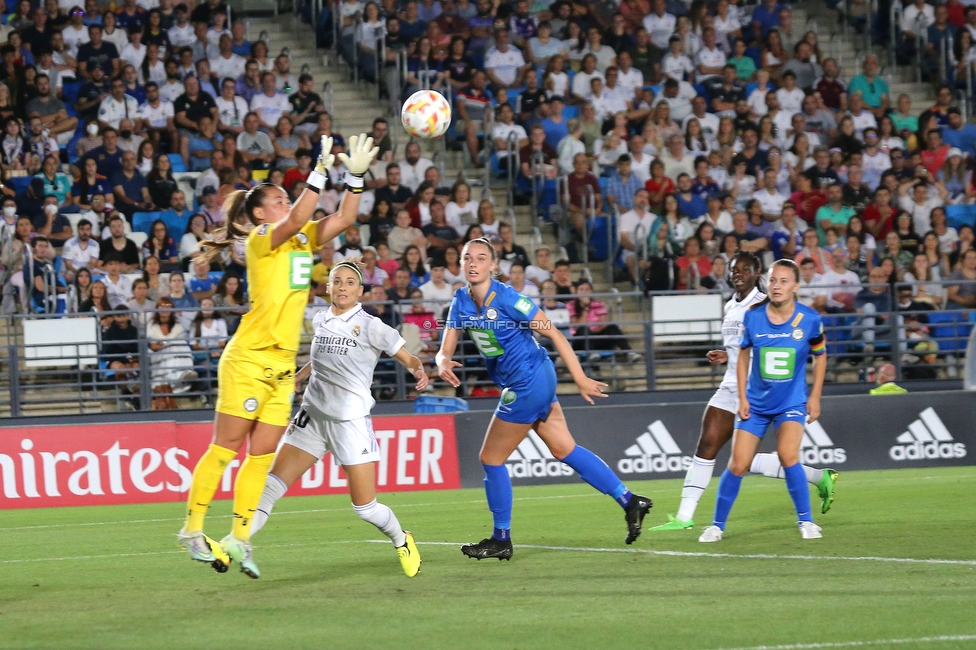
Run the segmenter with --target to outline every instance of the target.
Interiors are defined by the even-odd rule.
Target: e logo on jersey
[[[792,339],[796,341],[800,341],[804,338],[804,333],[802,329],[797,328],[792,331]]]
[[[258,400],[252,397],[245,400],[243,404],[244,410],[249,413],[253,413],[258,407]]]
[[[503,354],[504,350],[498,341],[493,331],[486,329],[479,329],[469,328],[468,334],[482,355],[487,358],[497,357]]]
[[[796,350],[792,348],[766,347],[760,349],[760,371],[762,378],[769,380],[785,380],[790,378],[794,375]]]
[[[514,306],[516,309],[526,315],[532,310],[533,304],[530,300],[524,297],[520,297],[516,302]]]
[[[302,290],[310,287],[313,264],[312,256],[308,252],[302,251],[289,253],[289,276],[290,288],[293,290]]]
[[[497,319],[498,313],[495,308],[488,308],[485,314],[487,319],[492,321]]]

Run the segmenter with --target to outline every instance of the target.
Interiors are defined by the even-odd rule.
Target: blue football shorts
[[[735,429],[742,429],[762,439],[771,423],[775,432],[783,422],[797,422],[805,426],[807,416],[805,404],[768,414],[751,411],[749,419],[743,420],[737,415],[735,422]]]
[[[547,361],[527,378],[504,389],[494,412],[495,416],[506,422],[521,424],[531,424],[547,418],[553,403],[557,402],[556,390],[557,380],[554,364]]]

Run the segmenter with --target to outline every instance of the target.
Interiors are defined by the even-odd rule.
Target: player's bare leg
[[[732,453],[727,469],[723,473],[720,479],[714,518],[712,525],[706,527],[699,538],[699,542],[716,542],[721,540],[724,529],[729,513],[738,493],[742,478],[749,470],[752,461],[761,443],[761,438],[747,431],[737,428],[733,434]]]

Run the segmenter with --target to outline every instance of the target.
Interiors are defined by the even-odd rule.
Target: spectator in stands
[[[823,73],[820,79],[815,82],[813,89],[815,93],[819,93],[819,101],[828,109],[835,112],[839,112],[846,109],[847,101],[847,85],[839,77],[840,72],[839,67],[835,59],[829,58],[822,61]]]
[[[108,304],[114,304],[124,303],[133,297],[132,290],[132,280],[126,275],[122,274],[123,263],[120,256],[110,251],[106,259],[104,269],[106,273],[100,280],[105,286],[108,296]]]
[[[295,128],[297,132],[306,134],[314,132],[319,114],[325,110],[321,97],[312,91],[314,81],[312,75],[306,73],[299,76],[297,91],[288,97],[291,107],[291,116],[295,124]]]
[[[644,190],[643,183],[632,171],[632,162],[630,156],[623,154],[617,160],[616,173],[611,175],[607,185],[606,198],[608,204],[621,210],[633,210],[635,194],[640,190]]]
[[[134,213],[140,211],[151,211],[155,208],[148,190],[146,179],[136,168],[136,155],[132,152],[123,152],[122,157],[122,170],[115,173],[111,179],[116,209],[124,214],[131,220]]]
[[[410,189],[412,192],[416,192],[419,187],[424,180],[424,176],[426,172],[433,164],[430,160],[421,156],[421,152],[419,144],[415,142],[410,142],[405,149],[405,159],[399,163],[400,173],[403,185]]]
[[[410,295],[411,271],[405,267],[401,267],[395,271],[393,285],[386,293],[386,300],[393,303],[395,311],[402,315],[405,311],[409,310],[409,306],[400,303],[409,299]]]
[[[100,248],[98,268],[104,271],[106,263],[110,256],[118,256],[121,262],[123,273],[129,273],[139,268],[139,249],[132,240],[128,239],[125,234],[125,222],[121,216],[115,214],[108,218],[107,224],[111,236],[100,243]],[[93,197],[93,204],[99,196]]]
[[[200,90],[200,81],[195,77],[189,77],[184,81],[185,91],[174,103],[175,123],[179,130],[180,140],[180,151],[185,163],[189,165],[189,142],[192,135],[200,131],[198,121],[202,116],[207,115],[216,123],[219,117],[217,107],[213,98]]]
[[[175,113],[173,103],[161,96],[159,85],[155,81],[151,81],[146,84],[145,90],[146,94],[146,102],[140,105],[137,117],[141,121],[140,128],[148,139],[157,145],[164,140],[172,144],[178,142],[178,137],[175,126],[174,117]]]
[[[663,162],[665,175],[670,178],[675,179],[682,173],[690,176],[694,175],[694,156],[689,153],[685,146],[684,139],[679,135],[671,135],[667,141],[667,150],[661,153],[659,159]]]
[[[753,12],[751,19],[753,33],[757,39],[765,39],[771,30],[776,29],[779,25],[779,14],[783,7],[774,0],[763,0],[763,2],[757,6]]]
[[[256,113],[250,111],[244,119],[245,130],[237,138],[237,148],[245,162],[259,169],[268,169],[275,158],[275,149],[268,134],[258,130],[260,121]]]
[[[115,77],[120,69],[119,51],[114,43],[103,41],[103,26],[94,24],[88,26],[89,42],[79,45],[77,59],[79,76],[85,80],[92,80],[94,67],[100,68],[107,77]]]
[[[573,171],[568,177],[569,203],[567,207],[569,214],[569,223],[575,229],[577,237],[581,238],[586,216],[584,212],[584,187],[590,187],[592,191],[593,203],[596,207],[597,213],[601,212],[602,196],[599,184],[596,178],[589,170],[589,164],[585,154],[577,154],[573,160]]]
[[[387,238],[387,242],[391,255],[396,258],[401,258],[405,250],[410,245],[414,245],[426,247],[427,241],[421,230],[411,225],[411,215],[405,208],[397,212],[396,225],[390,232]]]
[[[130,315],[127,304],[119,303],[112,306],[112,311],[118,312],[111,317],[111,324],[101,332],[101,356],[106,362],[107,366],[114,374],[113,380],[121,389],[124,394],[128,394],[134,386],[129,383],[138,375],[139,359],[139,330],[131,321]]]
[[[826,272],[831,266],[831,262],[830,255],[820,247],[819,239],[817,231],[811,228],[804,231],[802,237],[803,249],[796,255],[795,260],[798,264],[802,264],[804,260],[809,259],[813,261],[815,271],[819,276]]]
[[[419,287],[426,304],[426,310],[439,315],[451,302],[454,292],[450,284],[445,281],[445,268],[444,263],[439,257],[433,257],[430,266],[430,279]]]
[[[199,307],[199,303],[190,292],[186,290],[185,278],[182,272],[177,271],[170,273],[169,286],[169,298],[176,309],[194,309]],[[177,313],[177,319],[180,323],[188,326],[194,316],[193,312],[185,311]]]
[[[124,117],[137,117],[139,107],[137,101],[130,96],[125,94],[124,82],[120,79],[116,79],[111,82],[109,96],[101,101],[98,111],[98,118],[100,126],[104,129],[108,127],[118,129],[121,121]]]
[[[119,134],[118,147],[124,151],[131,151],[138,155],[139,150],[144,139],[142,136],[134,133],[134,120],[127,118],[123,118],[119,123]]]
[[[60,214],[57,197],[53,195],[46,195],[43,201],[41,213],[33,219],[34,230],[37,234],[46,238],[52,246],[60,248],[72,237],[73,231],[70,223],[67,218]]]
[[[976,251],[971,248],[959,255],[960,262],[956,269],[949,276],[946,309],[971,309],[976,308]]]
[[[203,300],[209,300],[214,294],[219,284],[219,279],[213,277],[210,273],[210,264],[203,260],[198,260],[193,261],[193,275],[187,283],[187,290],[196,300],[202,304]]]
[[[207,230],[207,221],[205,215],[197,213],[190,218],[187,230],[182,236],[179,247],[179,256],[184,270],[188,268],[189,260],[198,249],[201,241],[209,238]],[[208,196],[215,197],[215,191]]]
[[[143,257],[155,257],[160,260],[161,270],[168,271],[178,269],[179,255],[179,250],[174,240],[169,235],[165,221],[157,219],[150,225],[150,235],[143,246]]]
[[[385,200],[390,203],[394,211],[400,210],[411,198],[413,193],[411,189],[404,184],[401,184],[401,166],[397,163],[393,162],[386,166],[386,184],[375,191],[376,201]]]
[[[80,269],[93,270],[96,266],[99,258],[100,248],[98,242],[92,238],[92,223],[86,219],[81,219],[77,224],[78,234],[65,242],[62,253],[62,260],[64,264],[63,275],[68,284],[74,282],[75,276]]]
[[[844,194],[843,187],[837,183],[828,187],[827,193],[828,203],[817,210],[816,218],[817,231],[822,244],[824,240],[824,233],[830,228],[836,229],[841,236],[845,235],[848,221],[857,212],[851,207],[844,204]]]
[[[233,38],[228,34],[224,34],[220,36],[218,43],[218,56],[209,60],[211,72],[219,78],[222,79],[228,78],[235,79],[241,76],[245,73],[246,60],[243,56],[238,55],[233,52]]]
[[[608,351],[619,350],[626,353],[626,358],[629,363],[635,363],[641,356],[632,350],[628,340],[617,324],[607,322],[609,317],[606,307],[602,301],[590,297],[593,291],[592,283],[584,279],[577,282],[575,286],[576,299],[567,303],[567,308],[570,314],[571,322],[575,327],[573,333],[572,343],[574,350],[590,352],[586,360],[592,363],[600,359],[599,351]]]
[[[44,197],[53,196],[61,212],[72,213],[77,212],[77,207],[74,207],[70,192],[72,183],[71,177],[60,171],[58,155],[50,154],[43,158],[42,170],[33,178],[42,182]]]
[[[266,72],[261,75],[262,92],[254,95],[250,102],[250,110],[258,116],[263,129],[270,131],[275,127],[280,117],[291,113],[291,105],[286,94],[278,92],[276,85],[276,78],[273,72]]]
[[[47,237],[40,234],[31,241],[33,262],[29,267],[25,263],[23,270],[25,287],[29,279],[31,289],[30,294],[32,305],[32,310],[41,313],[61,313],[66,311],[66,305],[61,297],[51,301],[47,301],[48,291],[56,296],[68,293],[68,287],[63,278],[56,275],[56,271],[53,261],[56,254]],[[53,278],[54,286],[50,288],[47,284],[48,278]]]
[[[892,308],[887,273],[880,267],[876,267],[869,273],[869,283],[862,288],[856,296],[854,304],[856,312],[862,316],[852,331],[854,338],[864,341],[864,355],[870,355],[874,350],[874,344],[877,337],[884,337],[890,333],[890,326],[888,320]]]
[[[163,297],[157,302],[157,310],[147,330],[147,335],[154,393],[168,393],[189,390],[189,383],[198,378],[197,374],[193,369],[193,357],[187,341],[186,329],[178,320],[173,310],[175,305],[171,299]]]
[[[683,253],[675,262],[678,273],[675,289],[680,290],[697,290],[702,288],[702,279],[711,273],[711,260],[701,252],[702,242],[695,236],[685,239]]]
[[[91,283],[88,293],[88,297],[82,300],[78,308],[78,313],[88,313],[103,314],[107,312],[112,311],[105,285],[101,280],[99,280]],[[103,331],[109,327],[113,320],[113,316],[100,316],[100,326]]]
[[[807,258],[799,262],[801,277],[800,288],[797,293],[798,301],[807,306],[817,310],[818,312],[825,313],[826,309],[827,290],[823,286],[823,280],[822,275],[816,272],[814,261],[812,258]]]
[[[430,205],[430,222],[421,229],[428,242],[427,248],[428,254],[434,257],[442,256],[448,246],[458,246],[462,243],[460,236],[456,230],[446,222],[446,215],[444,205],[437,201],[433,201]]]
[[[53,93],[49,76],[45,74],[38,74],[36,81],[37,96],[26,103],[25,110],[26,115],[30,117],[37,116],[42,127],[48,131],[49,135],[57,140],[59,145],[67,145],[78,126],[78,118],[69,116],[64,103]]]
[[[155,303],[148,298],[149,293],[148,284],[145,280],[140,278],[133,281],[132,287],[133,297],[127,302],[127,306],[132,314],[132,319],[137,328],[140,335],[145,336],[146,330],[152,317],[152,313],[155,308]]]
[[[103,145],[92,149],[75,165],[84,165],[84,159],[93,158],[97,164],[97,174],[104,176],[111,181],[116,174],[122,171],[122,151],[118,146],[118,132],[114,129],[108,128],[103,131],[102,137]]]
[[[849,312],[853,311],[854,303],[856,295],[860,289],[861,281],[856,273],[848,269],[848,254],[845,249],[838,247],[831,252],[831,267],[822,276],[823,284],[832,287],[827,297],[827,311],[836,313]],[[851,286],[851,290],[837,287],[847,287]]]
[[[877,57],[873,55],[869,55],[864,58],[863,64],[863,73],[856,76],[852,79],[848,87],[848,94],[860,93],[864,102],[878,120],[890,110],[890,98],[888,85],[878,74],[880,66]]]
[[[167,155],[161,155],[156,158],[150,171],[145,180],[150,199],[156,208],[161,210],[170,208],[172,194],[177,188],[177,184],[173,176],[171,162]]]
[[[886,260],[891,260],[893,271],[897,274],[897,278],[901,278],[905,270],[910,266],[913,261],[913,253],[903,248],[901,238],[896,230],[893,230],[888,232],[885,238],[885,244],[884,249],[878,252],[877,256],[879,265]]]

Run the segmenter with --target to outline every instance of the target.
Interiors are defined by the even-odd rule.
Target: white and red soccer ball
[[[401,112],[401,123],[405,130],[412,136],[425,139],[441,137],[448,130],[452,117],[451,106],[442,94],[431,90],[420,90],[411,95],[404,103]]]

